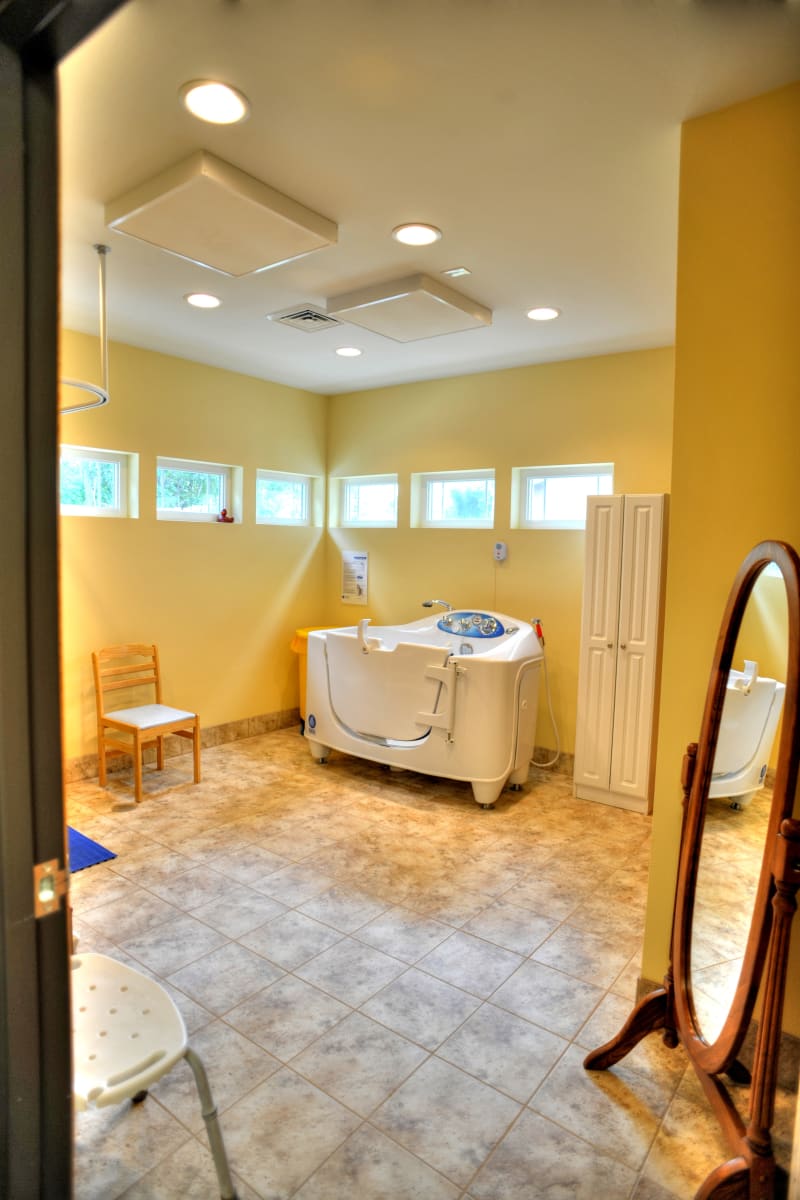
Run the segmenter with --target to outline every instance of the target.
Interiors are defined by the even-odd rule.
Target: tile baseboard
[[[531,767],[535,769],[556,775],[560,775],[570,778],[574,775],[574,754],[564,752],[560,752],[558,760],[553,767],[543,767],[542,764],[550,761],[555,755],[555,749],[536,745],[534,749]]]
[[[201,747],[205,749],[300,724],[299,710],[294,708],[240,719],[201,729]],[[65,760],[63,771],[64,783],[72,783],[98,777],[98,757],[96,753]],[[189,739],[170,736],[165,739],[165,756],[169,758],[192,753],[192,745]],[[130,769],[132,760],[129,755],[115,754],[109,756],[107,763],[109,774]],[[154,746],[144,750],[143,760],[146,764],[155,761],[156,754]]]

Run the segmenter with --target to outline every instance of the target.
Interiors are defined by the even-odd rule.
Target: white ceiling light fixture
[[[104,217],[109,227],[191,261],[237,277],[278,266],[335,243],[339,234],[336,224],[275,189],[207,151],[196,151],[192,155],[106,204]]]
[[[537,321],[549,321],[557,318],[562,314],[558,308],[547,306],[543,306],[533,308],[527,312],[527,317],[532,320]]]
[[[418,246],[429,245],[441,239],[443,233],[437,227],[423,223],[407,223],[395,227],[392,231],[392,237],[397,241],[405,245]]]
[[[354,358],[362,355],[362,350],[358,348],[345,346],[336,349],[335,353],[341,357]]]
[[[218,81],[208,80],[194,80],[183,85],[179,92],[183,104],[190,113],[199,119],[213,124],[228,125],[237,123],[245,119],[249,114],[250,109],[249,102],[243,93],[232,87]]]
[[[221,305],[221,300],[215,295],[204,293],[191,293],[184,296],[185,301],[191,306],[202,309],[215,309]]]
[[[459,266],[453,268],[442,270],[441,273],[444,277],[455,278],[471,275],[471,270],[463,266]]]
[[[407,342],[491,325],[492,313],[490,309],[466,297],[441,281],[421,273],[364,288],[327,299],[326,310],[342,320],[400,342]]]

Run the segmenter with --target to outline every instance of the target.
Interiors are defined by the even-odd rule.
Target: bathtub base
[[[474,799],[482,809],[493,809],[495,802],[502,793],[508,782],[505,778],[492,781],[469,781],[472,789]],[[327,764],[331,748],[311,739],[306,736],[311,757],[320,765]],[[346,751],[357,757],[363,757],[370,761],[384,762],[390,771],[400,772],[415,768],[408,768],[394,763],[388,762],[371,753],[362,755],[355,753],[351,747]],[[510,790],[522,791],[522,783],[510,784]],[[527,779],[527,766],[524,774]]]
[[[504,788],[505,784],[505,779],[498,784],[472,781],[471,783],[474,799],[479,804],[482,809],[492,809],[496,800],[498,799]]]
[[[311,756],[317,763],[321,765],[326,763],[330,754],[330,747],[322,745],[321,743],[311,739],[306,734],[306,738]]]

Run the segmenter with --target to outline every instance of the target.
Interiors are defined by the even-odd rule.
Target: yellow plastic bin
[[[304,728],[306,716],[306,686],[308,650],[307,643],[309,633],[316,630],[330,628],[330,626],[316,626],[296,629],[290,647],[298,656],[299,688],[299,708],[301,720],[301,727]]]

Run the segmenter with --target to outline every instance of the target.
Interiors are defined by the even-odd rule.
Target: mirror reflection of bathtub
[[[496,612],[462,610],[397,626],[372,626],[366,620],[355,626],[308,633],[306,736],[312,756],[322,763],[333,749],[383,764],[471,783],[476,803],[489,808],[507,784],[519,788],[527,779],[535,735],[542,647],[531,624]]]
[[[759,676],[758,663],[746,659],[744,671],[730,669],[709,793],[710,798],[729,797],[734,808],[744,808],[757,790],[764,786],[771,751],[783,704],[785,685],[775,679]]]

